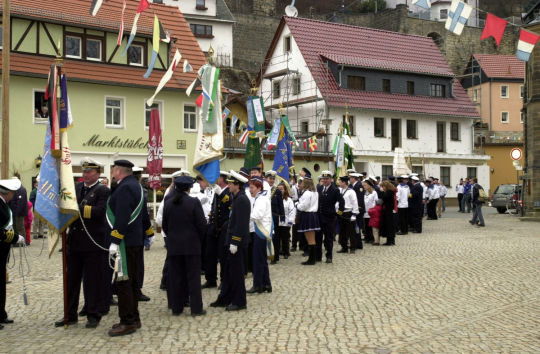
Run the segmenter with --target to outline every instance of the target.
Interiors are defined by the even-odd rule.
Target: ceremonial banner
[[[520,38],[518,43],[517,52],[516,54],[519,60],[528,61],[533,50],[537,42],[540,37],[530,32],[526,31],[522,29],[520,32]]]
[[[251,132],[248,137],[248,142],[247,142],[245,159],[244,163],[244,167],[249,170],[254,167],[262,167],[261,150],[260,138]]]
[[[247,140],[249,136],[249,132],[246,128],[246,130],[244,130],[239,139],[239,142],[243,144],[246,144]]]
[[[446,29],[460,36],[464,27],[472,11],[472,7],[466,4],[459,0],[452,0],[451,6],[448,15],[445,25]]]
[[[235,115],[234,114],[231,120],[230,133],[231,137],[232,135],[233,137],[236,129],[236,126],[238,121],[238,117]]]
[[[279,139],[274,159],[273,167],[272,169],[276,172],[280,179],[284,181],[288,184],[290,179],[290,175],[289,173],[290,169],[294,167],[293,162],[291,146],[289,142],[289,137],[285,128],[282,124],[279,133]]]
[[[59,132],[60,126],[58,116],[57,98],[58,96],[57,88],[58,80],[58,70],[54,63],[51,67],[48,78],[48,81],[44,97],[47,102],[49,118],[49,123],[51,131],[51,137],[50,141],[51,145],[51,152],[55,157],[59,157],[61,153],[60,148],[60,136]]]
[[[284,115],[281,117],[281,121],[287,131],[289,136],[292,140],[297,147],[299,145],[290,126],[288,116]]]
[[[486,20],[485,26],[480,39],[483,40],[489,38],[490,36],[494,38],[498,47],[503,36],[506,27],[507,21],[489,13],[488,12]]]
[[[150,6],[147,0],[140,0],[136,15],[135,15],[129,39],[128,40],[126,47],[123,53],[122,52],[122,56],[125,56],[129,48],[135,37],[137,30],[137,23],[141,13],[145,10]]]
[[[318,146],[316,140],[316,136],[314,135],[313,137],[309,138],[309,148],[310,152],[313,152],[318,149]]]
[[[59,106],[60,112],[60,117],[59,126],[61,131],[65,130],[73,124],[73,120],[67,92],[67,79],[65,74],[61,74],[61,89],[60,108]]]
[[[219,177],[220,171],[220,164],[219,160],[222,156],[223,146],[223,125],[219,118],[222,114],[221,109],[221,81],[216,84],[216,91],[214,99],[215,105],[211,112],[214,116],[211,122],[215,123],[216,127],[215,133],[211,134],[202,129],[198,129],[197,144],[195,150],[193,164],[195,170],[199,172],[204,179],[213,185]],[[205,121],[202,115],[203,108],[197,108],[197,118],[200,125],[204,127]]]
[[[412,0],[412,5],[415,5],[422,8],[426,9],[430,9],[431,7],[431,0]]]
[[[202,129],[205,134],[216,134],[218,126],[222,126],[220,119],[222,115],[221,106],[216,107],[216,99],[221,99],[217,97],[218,90],[221,92],[218,84],[220,69],[208,64],[206,64],[200,68],[198,72],[200,79],[202,88],[203,96],[201,109],[202,123]],[[218,112],[219,110],[219,114],[215,114]]]
[[[178,64],[180,61],[182,56],[178,50],[176,50],[175,54],[169,67],[167,71],[163,76],[158,85],[155,92],[151,98],[147,100],[147,104],[150,108],[152,105],[154,100],[157,95],[172,77],[175,69]]]
[[[352,146],[349,145],[344,142],[349,141],[351,141],[350,137],[349,118],[348,113],[345,120],[344,129],[344,133],[343,137],[347,137],[343,139],[344,143],[344,150],[345,164],[348,170],[349,169],[354,169],[354,157],[353,150]]]
[[[122,41],[123,34],[124,28],[124,15],[127,3],[127,0],[123,0],[123,2],[121,14],[121,20],[120,24],[119,33],[117,41],[117,45],[120,46]]]
[[[282,126],[280,117],[274,121],[274,125],[270,134],[267,141],[267,146],[268,150],[270,150],[277,145],[278,140],[280,137],[281,126]]]
[[[262,102],[262,98],[257,96],[252,97],[248,97],[247,104],[246,102],[248,117],[248,130],[253,130],[259,138],[265,136],[265,126],[264,107]],[[262,120],[263,121],[259,121],[261,118],[257,116],[257,110],[259,115],[262,116]],[[254,102],[259,102],[255,105],[259,108],[255,108]]]
[[[156,108],[151,111],[151,117],[149,129],[148,154],[147,161],[148,184],[150,188],[156,190],[161,187],[161,179],[163,159],[162,132],[160,122],[159,112]]]

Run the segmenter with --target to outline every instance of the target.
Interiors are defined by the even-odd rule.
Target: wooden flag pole
[[[3,29],[2,38],[2,135],[1,158],[1,175],[3,179],[9,178],[9,95],[10,73],[10,50],[11,46],[10,41],[10,0],[3,0],[2,29]]]

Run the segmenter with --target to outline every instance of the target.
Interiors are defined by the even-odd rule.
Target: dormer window
[[[351,75],[347,76],[347,88],[350,89],[361,90],[365,90],[365,77],[359,76],[349,76]]]
[[[196,9],[199,10],[207,10],[206,3],[206,1],[204,0],[196,0]]]
[[[383,79],[382,82],[382,91],[387,93],[391,93],[391,83],[390,79]]]
[[[288,36],[284,37],[284,53],[290,53],[291,51],[291,36]]]
[[[129,48],[128,51],[128,63],[129,65],[138,66],[144,66],[144,59],[143,55],[144,47],[141,45],[132,44]]]
[[[70,35],[65,37],[65,45],[66,57],[71,58],[81,59],[82,57],[82,38],[77,36],[72,36]]]
[[[437,97],[446,97],[445,90],[446,87],[444,85],[440,84],[430,84],[430,96]]]

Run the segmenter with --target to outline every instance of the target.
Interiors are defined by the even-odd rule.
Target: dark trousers
[[[247,248],[244,249],[245,274],[246,276],[249,272],[253,272],[253,237],[254,233],[250,233],[249,236],[250,240]]]
[[[464,210],[462,205],[463,193],[458,193],[457,195],[459,210],[460,212]]]
[[[295,251],[297,248],[297,246],[299,242],[299,236],[297,230],[297,224],[294,224],[292,227],[292,247]]]
[[[368,243],[370,243],[374,242],[374,238],[373,231],[372,227],[370,226],[369,225],[370,218],[364,218],[364,234],[365,238],[364,241]]]
[[[189,300],[192,315],[193,314],[202,312],[203,308],[200,277],[201,273],[201,255],[168,255],[168,261],[170,270],[168,288],[167,287],[168,296],[173,313],[182,313],[184,305]]]
[[[398,213],[394,213],[394,212],[392,213],[394,229],[394,233],[398,232],[399,228],[399,220]]]
[[[421,233],[422,231],[423,210],[423,205],[419,205],[414,207],[410,209],[411,213],[412,223],[414,229],[417,233]]]
[[[408,217],[409,212],[409,208],[398,208],[399,229],[399,230],[402,234],[406,234],[408,233],[409,215]]]
[[[267,241],[261,238],[253,233],[253,285],[255,288],[259,288],[267,286],[271,286],[268,267],[267,258]]]
[[[2,242],[2,245],[0,245],[0,260],[2,267],[1,266],[0,283],[0,320],[8,318],[7,313],[5,309],[6,301],[6,266],[8,261],[9,253],[11,246]]]
[[[333,244],[334,240],[335,232],[336,218],[334,217],[329,218],[325,216],[319,218],[320,222],[320,231],[316,231],[316,253],[315,253],[317,262],[322,260],[322,245],[324,244],[325,251],[326,251],[325,255],[327,259],[332,259]]]
[[[138,294],[141,295],[142,295],[142,289],[144,281],[144,273],[145,275],[144,266],[144,252],[141,252],[139,256],[139,266],[137,275],[138,287]]]
[[[162,271],[161,286],[166,288],[168,283],[168,263],[167,258],[166,256],[164,263]],[[165,248],[166,246],[167,248],[167,237],[164,237]]]
[[[274,249],[274,261],[279,261],[281,248],[280,245],[280,238],[278,233],[279,223],[279,216],[274,216],[273,214],[273,220],[274,226],[273,231],[274,233],[272,237],[272,241]]]
[[[351,212],[343,213],[342,217],[338,218],[339,225],[340,229],[339,236],[339,242],[343,250],[349,250],[347,249],[356,250],[356,234],[354,228],[353,223],[350,218],[351,218],[352,214]]]
[[[291,233],[291,227],[283,226],[279,226],[278,231],[278,237],[281,243],[280,248],[282,252],[283,255],[290,256],[290,254],[289,245],[291,236],[290,231]]]
[[[212,225],[208,230],[206,237],[206,253],[205,260],[206,264],[205,269],[205,278],[208,283],[217,283],[217,266],[219,254],[219,238],[215,231],[215,229]]]
[[[137,246],[135,247],[126,247],[126,253],[128,273],[128,280],[116,281],[117,292],[118,296],[118,303],[120,323],[126,325],[134,325],[140,321],[138,306],[138,300],[140,291],[137,276],[139,273],[141,254],[143,251],[143,246]]]
[[[428,218],[437,220],[436,206],[438,201],[438,199],[432,199],[431,201],[430,199],[427,205],[427,214]]]
[[[224,275],[221,285],[221,290],[217,300],[218,302],[226,305],[230,304],[240,306],[246,306],[246,293],[244,277],[244,259],[245,249],[239,248],[237,252],[233,256],[228,249],[223,257]]]
[[[73,320],[77,319],[77,315],[79,304],[81,281],[83,282],[85,307],[87,313],[87,317],[99,320],[101,319],[101,313],[103,309],[103,302],[102,298],[106,288],[103,263],[107,261],[106,255],[103,251],[91,252],[70,252],[68,247],[67,260],[67,284],[68,306],[68,319]]]
[[[356,248],[359,249],[363,249],[362,237],[363,223],[363,217],[360,215],[363,215],[363,212],[357,216],[356,220],[353,224],[354,230],[356,237]]]

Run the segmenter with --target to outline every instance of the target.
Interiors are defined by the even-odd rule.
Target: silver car
[[[515,184],[502,184],[497,187],[494,192],[491,199],[491,206],[497,209],[500,214],[505,213],[509,209],[515,209],[517,200],[519,195],[520,186]]]

